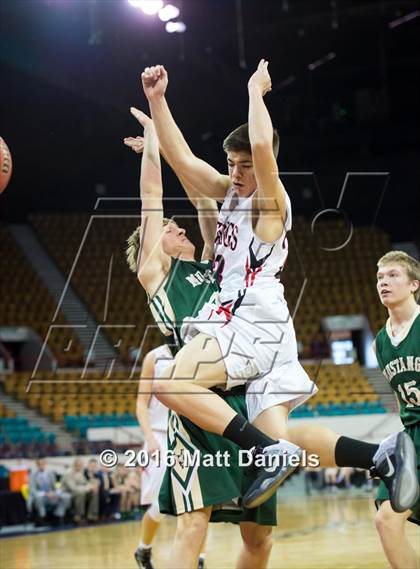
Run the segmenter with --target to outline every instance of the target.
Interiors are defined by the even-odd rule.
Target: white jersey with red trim
[[[292,221],[290,200],[286,193],[286,217],[282,234],[274,243],[267,243],[260,240],[255,234],[252,227],[252,197],[239,198],[234,190],[230,188],[220,213],[215,241],[215,267],[219,272],[221,289],[220,301],[216,306],[206,301],[196,318],[185,318],[181,332],[186,342],[199,333],[209,335],[217,339],[227,372],[227,380],[222,387],[227,391],[238,385],[247,384],[246,400],[249,421],[253,422],[263,411],[274,406],[288,404],[291,409],[304,402],[317,391],[316,385],[312,382],[299,362],[296,338],[292,319],[284,295],[283,285],[279,281],[278,274],[284,265],[288,254],[286,232],[291,229]]]
[[[283,294],[283,286],[279,281],[277,274],[284,266],[288,253],[288,246],[286,234],[291,228],[292,224],[291,202],[286,192],[286,218],[283,234],[273,243],[268,243],[259,239],[252,229],[252,203],[255,192],[247,198],[238,197],[233,187],[227,193],[219,214],[214,250],[214,264],[219,278],[221,302],[241,296],[252,287],[252,292],[274,288],[278,291],[280,286]]]
[[[153,431],[167,431],[168,419],[168,408],[161,403],[153,394],[149,401],[149,405],[148,409],[150,426]],[[158,378],[162,372],[168,365],[172,364],[174,360],[168,345],[164,344],[154,349],[151,353],[154,355],[155,364],[154,362],[154,378]]]

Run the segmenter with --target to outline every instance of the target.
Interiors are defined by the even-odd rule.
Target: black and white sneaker
[[[393,510],[400,513],[412,508],[419,497],[419,487],[417,475],[417,464],[415,447],[412,440],[406,432],[400,432],[391,435],[381,442],[378,449],[373,458],[374,466],[371,470],[372,476],[377,476],[383,480],[388,490],[391,504]]]
[[[244,507],[249,509],[258,507],[270,498],[287,477],[298,468],[302,454],[302,450],[297,446],[285,440],[281,440],[277,443],[266,447],[262,449],[258,446],[254,451],[254,464],[257,469],[256,478],[254,482],[244,495],[242,503]]]
[[[200,556],[198,561],[198,565],[197,568],[200,569],[204,569],[205,567],[205,562],[204,558]]]
[[[145,549],[145,548],[138,547],[134,554],[135,559],[140,569],[155,569],[153,564],[151,560],[152,549],[150,548]]]

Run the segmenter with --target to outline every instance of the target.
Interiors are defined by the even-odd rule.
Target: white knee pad
[[[161,522],[165,516],[165,515],[160,512],[158,500],[155,500],[150,506],[147,511],[148,515],[156,522]]]

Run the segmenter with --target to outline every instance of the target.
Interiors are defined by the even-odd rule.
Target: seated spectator
[[[74,521],[77,523],[82,523],[86,515],[88,521],[93,522],[98,520],[99,502],[99,480],[87,480],[84,475],[83,468],[83,462],[78,458],[74,460],[71,471],[64,475],[62,481],[63,488],[70,492],[73,500],[74,510]]]
[[[56,487],[57,479],[55,473],[46,469],[47,465],[45,458],[40,458],[36,460],[36,468],[31,474],[29,480],[28,510],[32,510],[33,506],[41,522],[45,520],[48,507],[51,507],[55,516],[62,522],[65,515],[66,511],[70,506],[71,502],[71,498],[70,494],[62,489]]]
[[[115,471],[112,474],[113,487],[112,492],[114,494],[119,494],[120,498],[120,513],[124,514],[129,511],[130,494],[131,488],[127,483],[128,471],[123,464],[118,464]]]
[[[114,491],[114,483],[112,473],[108,468],[104,467],[97,472],[100,481],[100,492],[99,511],[101,518],[106,519],[112,518],[116,519],[120,519],[120,495]]]
[[[99,514],[101,518],[110,518],[119,508],[119,495],[113,494],[111,492],[113,485],[111,474],[108,470],[100,470],[98,461],[95,457],[88,461],[87,469],[86,467],[84,471],[84,475],[87,480],[99,483]]]
[[[129,512],[134,508],[139,507],[140,503],[141,472],[142,468],[138,466],[134,468],[130,468],[126,481],[126,485],[128,489],[127,508]]]
[[[84,475],[87,481],[94,482],[100,485],[100,481],[99,468],[98,460],[94,458],[91,458],[88,462],[87,466],[84,470]]]

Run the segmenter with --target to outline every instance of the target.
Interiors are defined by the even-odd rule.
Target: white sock
[[[205,560],[205,553],[200,553],[199,558],[199,560]]]
[[[147,545],[143,543],[141,539],[140,539],[139,543],[138,548],[143,549],[151,549],[152,545],[151,544]]]

